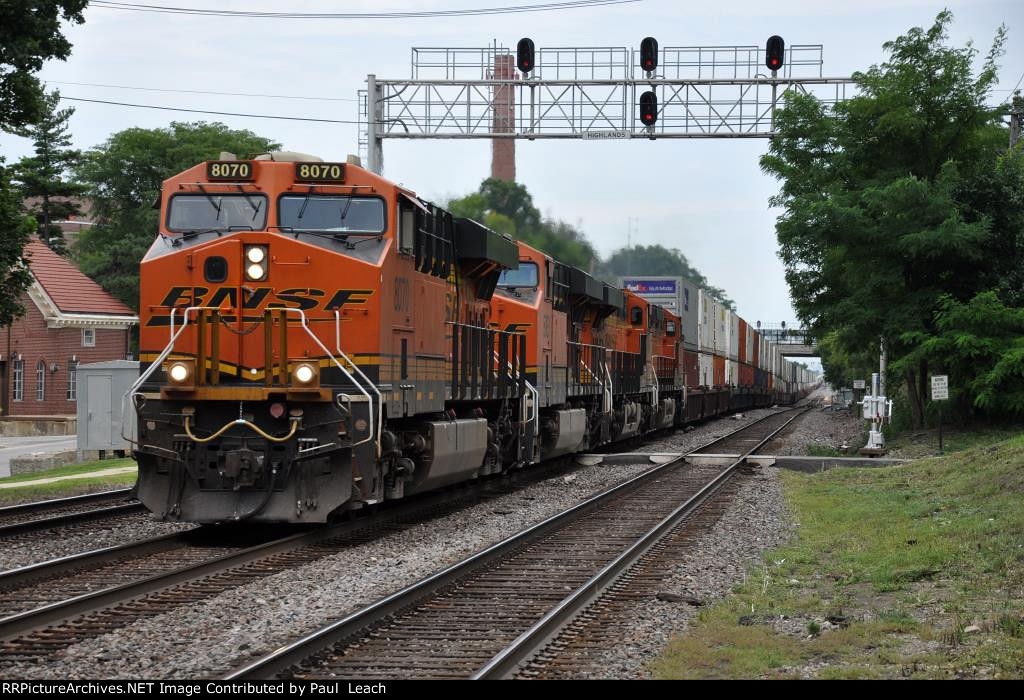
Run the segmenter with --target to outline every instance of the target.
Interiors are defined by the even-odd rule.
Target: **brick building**
[[[54,253],[40,241],[34,239],[26,248],[34,281],[22,300],[27,312],[3,332],[6,337],[0,337],[0,390],[2,394],[2,414],[3,418],[34,417],[74,417],[76,410],[75,376],[77,365],[126,358],[129,350],[130,329],[139,319],[132,310],[109,294],[67,260]]]

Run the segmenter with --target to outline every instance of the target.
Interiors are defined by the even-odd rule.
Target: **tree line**
[[[1024,156],[1020,144],[1011,149],[1005,118],[1011,109],[1023,107],[1019,94],[994,105],[993,90],[1008,31],[1001,26],[983,58],[974,46],[950,46],[951,13],[944,11],[926,28],[917,27],[883,45],[888,60],[854,76],[858,95],[829,107],[809,95],[791,95],[776,117],[778,134],[761,160],[762,171],[779,179],[782,188],[770,203],[782,209],[775,229],[797,315],[819,340],[827,379],[840,387],[877,370],[879,346],[883,341],[889,352],[889,381],[910,411],[913,427],[924,426],[933,407],[928,399],[931,375],[949,375],[951,400],[960,418],[1024,416]]]

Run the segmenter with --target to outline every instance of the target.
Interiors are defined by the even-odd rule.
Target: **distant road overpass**
[[[819,353],[815,340],[805,329],[793,329],[769,327],[758,329],[762,337],[778,345],[784,357],[818,357]]]

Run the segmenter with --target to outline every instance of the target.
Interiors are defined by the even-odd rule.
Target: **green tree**
[[[54,58],[66,61],[71,51],[71,45],[61,32],[61,20],[80,25],[84,21],[83,12],[88,0],[4,0],[0,5],[0,130],[14,131],[40,120],[44,110],[43,88],[34,74],[41,69],[44,61]]]
[[[91,200],[97,224],[79,236],[73,251],[81,269],[119,299],[134,308],[139,308],[139,263],[156,236],[158,224],[158,211],[154,208],[163,180],[203,161],[217,159],[222,151],[244,154],[256,154],[279,149],[279,144],[246,130],[233,130],[220,123],[175,123],[166,128],[154,129],[131,128],[114,134],[102,145],[86,153],[76,172]]]
[[[32,234],[34,227],[34,223],[31,217],[26,217],[22,210],[22,202],[17,190],[12,187],[2,158],[0,158],[0,327],[8,326],[24,313],[25,309],[21,302],[22,295],[33,281],[24,254],[24,249]]]
[[[997,79],[996,63],[1005,41],[1005,28],[1000,28],[977,76],[972,71],[976,48],[947,46],[951,13],[941,12],[930,29],[914,28],[884,46],[889,60],[854,76],[861,93],[830,109],[810,96],[793,96],[777,116],[777,133],[761,163],[763,170],[781,180],[781,191],[770,203],[784,209],[775,226],[797,315],[818,338],[831,333],[841,348],[851,354],[872,351],[883,336],[890,351],[890,371],[904,381],[915,427],[923,422],[930,358],[913,353],[918,338],[936,333],[935,313],[943,296],[966,302],[979,291],[998,286],[1008,271],[1023,263],[1019,232],[1021,191],[995,176],[1009,139],[998,110],[987,105],[990,92]]]
[[[534,204],[526,187],[521,184],[490,178],[482,182],[478,191],[467,196],[449,201],[446,208],[457,216],[471,218],[500,232],[512,235],[526,243],[543,251],[561,262],[591,271],[599,260],[596,252],[584,234],[568,223],[544,218]]]
[[[67,254],[64,236],[60,226],[52,223],[81,213],[79,205],[73,198],[80,196],[85,189],[82,185],[67,179],[68,171],[77,165],[81,158],[81,152],[70,148],[71,138],[68,132],[68,120],[75,109],[58,109],[60,97],[59,92],[53,91],[45,96],[43,115],[41,119],[25,129],[22,134],[32,139],[34,144],[34,155],[22,158],[12,170],[23,198],[31,200],[30,213],[34,215],[38,226],[36,235],[52,249],[63,256]]]
[[[1024,414],[1024,308],[1007,306],[994,290],[980,293],[966,303],[947,296],[941,297],[935,316],[936,331],[931,334],[910,332],[901,339],[913,348],[908,359],[928,361],[950,377],[950,398],[963,409],[979,409],[995,414]]]
[[[684,254],[678,249],[668,249],[660,245],[623,247],[617,250],[600,266],[599,275],[611,283],[616,282],[616,277],[632,275],[675,276],[683,277],[699,287],[703,288],[711,297],[731,310],[735,312],[735,305],[722,289],[711,286],[705,276],[692,266]]]

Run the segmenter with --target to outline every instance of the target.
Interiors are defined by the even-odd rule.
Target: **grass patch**
[[[806,448],[807,455],[817,457],[843,457],[848,455],[848,452],[831,447],[818,444],[808,444]]]
[[[943,426],[943,443],[944,453],[949,454],[994,445],[1024,434],[1024,426],[969,426],[963,427]],[[886,432],[886,446],[890,451],[890,456],[906,458],[918,458],[938,455],[938,431],[934,428],[917,430],[902,430],[890,436],[888,428]]]
[[[768,554],[764,561],[732,595],[702,613],[685,636],[672,642],[650,668],[658,678],[740,678],[765,677],[876,678],[1023,677],[1024,673],[1024,468],[1024,435],[1008,441],[887,469],[836,469],[812,475],[782,472],[789,506],[801,528],[791,545]]]
[[[43,484],[28,484],[16,487],[0,489],[0,506],[51,498],[56,498],[135,485],[136,472],[94,477],[85,475],[100,470],[131,466],[135,466],[135,461],[129,458],[92,461],[64,466],[30,474],[24,474],[0,478],[0,484],[14,484],[48,478],[73,476],[81,474],[82,478],[76,478]]]

